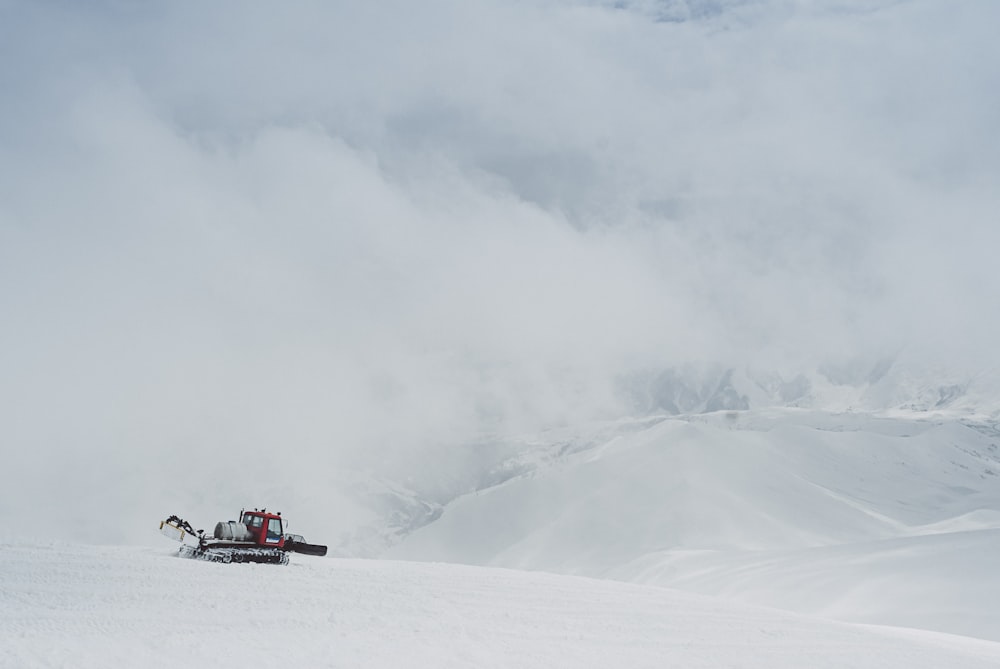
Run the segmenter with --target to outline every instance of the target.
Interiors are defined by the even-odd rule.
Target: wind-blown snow
[[[78,668],[210,666],[219,668],[257,666],[376,668],[428,667],[466,669],[470,667],[552,668],[660,667],[772,669],[842,669],[846,667],[892,669],[987,669],[1000,665],[1000,644],[930,633],[856,626],[814,619],[665,589],[563,576],[451,565],[428,565],[385,561],[337,560],[296,556],[288,568],[265,565],[218,565],[178,558],[161,549],[0,543],[0,667],[74,667]]]

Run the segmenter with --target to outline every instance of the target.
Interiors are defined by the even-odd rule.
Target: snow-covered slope
[[[554,434],[519,461],[523,472],[501,484],[454,500],[437,519],[386,553],[393,558],[449,561],[604,577],[687,588],[849,620],[913,626],[1000,639],[1000,583],[991,557],[1000,554],[1000,435],[989,425],[967,425],[955,419],[838,414],[787,409],[756,412],[727,412],[603,427],[594,434]]]
[[[886,624],[949,632],[999,640],[997,603],[1000,599],[996,559],[1000,551],[1000,529],[963,531],[790,551],[731,552],[678,551],[650,554],[611,572],[613,576],[634,582],[667,583],[686,590],[714,594],[733,600],[769,606],[842,620]]]
[[[297,557],[291,566],[219,565],[175,558],[164,549],[4,543],[0,553],[0,667],[75,667],[79,668],[211,666],[218,668],[264,666],[317,667],[553,668],[558,667],[742,667],[746,669],[841,669],[845,667],[893,669],[984,669],[1000,666],[1000,644],[933,633],[858,626],[819,620],[665,589],[572,577],[448,565]]]

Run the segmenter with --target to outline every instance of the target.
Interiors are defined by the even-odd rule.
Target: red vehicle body
[[[285,538],[283,530],[284,526],[280,512],[275,514],[269,513],[265,509],[260,511],[241,511],[240,522],[248,528],[252,542],[261,546],[269,546],[279,548],[284,548]]]

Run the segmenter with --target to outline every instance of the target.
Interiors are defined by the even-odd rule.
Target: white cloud
[[[98,453],[119,464],[129,449],[146,449],[154,462],[216,450],[216,461],[280,446],[304,462],[321,453],[463,439],[478,431],[615,413],[612,379],[619,371],[694,359],[803,364],[914,345],[932,356],[993,359],[995,278],[989,271],[996,240],[998,53],[991,32],[1000,11],[993,2],[802,3],[777,1],[625,3],[438,1],[424,3],[172,4],[138,8],[111,2],[86,5],[7,2],[3,7],[1,84],[10,103],[0,115],[0,357],[5,371],[0,396],[14,412],[1,438],[17,448]]]

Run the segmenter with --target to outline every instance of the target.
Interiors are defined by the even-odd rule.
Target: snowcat
[[[270,513],[263,509],[241,510],[238,521],[221,521],[216,524],[213,535],[209,538],[202,529],[195,531],[189,523],[174,514],[160,523],[160,530],[162,534],[182,543],[178,554],[183,557],[223,563],[244,563],[289,564],[288,554],[294,552],[317,556],[326,556],[327,546],[307,543],[301,535],[284,533],[286,524],[280,513]],[[186,543],[187,538],[194,540],[194,544]]]

